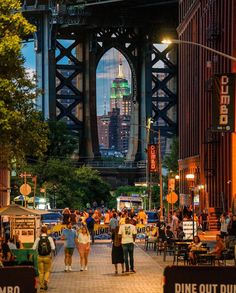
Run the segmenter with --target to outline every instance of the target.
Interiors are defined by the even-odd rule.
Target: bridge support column
[[[140,104],[140,150],[141,158],[142,160],[146,159],[146,151],[147,143],[147,124],[148,118],[152,118],[152,91],[151,68],[151,52],[152,45],[148,39],[144,39],[143,42],[143,47],[141,61],[142,61],[141,66],[141,77]]]
[[[85,53],[84,62],[84,120],[83,135],[81,145],[81,157],[90,160],[99,157],[98,133],[97,130],[97,121],[96,116],[97,118],[96,107],[96,54],[92,51],[91,44],[91,40],[92,36],[88,35],[84,42],[84,55]]]
[[[45,12],[38,20],[38,28],[35,37],[36,64],[37,80],[37,85],[41,92],[38,96],[37,103],[38,108],[42,112],[45,119],[56,119],[56,98],[55,91],[56,87],[55,74],[56,70],[55,63],[55,53],[54,44],[52,44],[52,37],[51,16]]]

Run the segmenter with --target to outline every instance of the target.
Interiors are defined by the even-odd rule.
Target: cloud
[[[32,81],[35,80],[36,72],[36,70],[32,68],[26,68],[26,73],[29,79],[30,78]]]

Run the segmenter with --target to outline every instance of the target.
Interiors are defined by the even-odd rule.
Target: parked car
[[[47,214],[43,214],[41,217],[41,221],[44,225],[45,224],[55,225],[62,222],[63,217],[61,213],[57,212],[51,212]]]
[[[150,211],[146,211],[146,213],[148,217],[148,218],[147,222],[150,223],[157,223],[159,220],[157,212]]]

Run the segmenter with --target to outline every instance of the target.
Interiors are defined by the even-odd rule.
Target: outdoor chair
[[[166,257],[169,253],[169,255],[174,255],[175,249],[175,245],[174,241],[165,241],[164,244],[164,250],[163,257],[163,261],[166,261]]]
[[[150,249],[151,247],[155,252],[157,245],[157,237],[151,237],[151,238],[147,236],[146,235],[145,242],[145,249],[146,251]]]
[[[236,238],[234,237],[229,236],[226,242],[226,248],[222,253],[220,260],[222,260],[224,265],[226,266],[227,264],[227,260],[234,260],[234,265],[236,265],[235,250],[236,242]]]
[[[236,261],[235,256],[234,247],[231,247],[223,251],[220,259],[221,260],[223,261],[223,265],[226,266],[227,264],[227,260],[234,260],[234,264],[236,267]]]
[[[165,245],[164,242],[165,244],[165,239],[164,239],[160,237],[158,237],[157,240],[156,248],[157,250],[157,255],[162,253],[162,251],[163,253],[165,249]]]

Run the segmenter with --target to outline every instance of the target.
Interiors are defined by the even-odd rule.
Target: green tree
[[[169,155],[166,155],[163,161],[163,167],[167,168],[168,172],[168,173],[173,172],[173,174],[177,174],[178,172],[178,167],[179,149],[179,142],[177,137],[174,137],[173,140],[171,147],[171,151]]]
[[[108,184],[104,182],[97,171],[87,167],[82,167],[78,168],[74,167],[71,161],[67,160],[50,159],[47,161],[42,161],[32,165],[28,165],[28,171],[37,176],[38,186],[46,188],[46,192],[52,207],[63,208],[67,206],[75,208],[84,208],[88,202],[91,204],[96,200],[99,204],[103,199],[106,203],[110,194]]]
[[[83,194],[84,195],[82,201],[84,205],[85,206],[87,202],[88,203],[92,204],[95,200],[99,205],[103,200],[106,204],[107,203],[110,197],[110,187],[101,177],[98,171],[84,166],[83,167],[76,169],[76,174],[79,181],[79,185],[78,187],[82,195]]]
[[[70,157],[78,147],[79,141],[78,137],[75,136],[72,131],[69,130],[65,122],[61,121],[48,121],[49,131],[49,144],[46,156],[50,158],[55,158],[64,159]]]
[[[41,114],[35,108],[34,103],[36,96],[35,86],[32,82],[30,77],[28,76],[24,67],[24,60],[21,53],[22,39],[27,36],[32,34],[35,29],[22,15],[19,11],[21,7],[20,1],[14,0],[5,0],[0,2],[0,134],[1,132],[0,147],[1,152],[0,161],[2,167],[7,166],[14,158],[19,163],[24,160],[26,156],[40,156],[47,150],[47,126],[42,120]]]
[[[114,191],[114,195],[116,198],[121,195],[126,195],[128,196],[132,194],[142,194],[147,192],[147,188],[146,187],[130,186],[121,186],[119,187]]]

